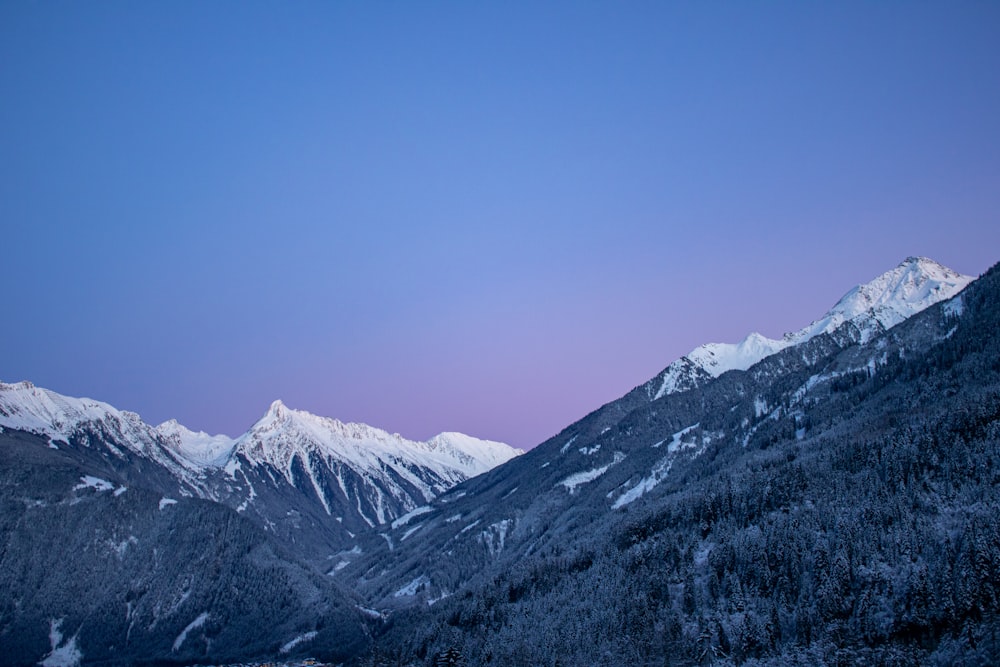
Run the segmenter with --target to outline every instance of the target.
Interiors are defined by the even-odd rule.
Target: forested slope
[[[1000,271],[994,268],[953,302],[934,307],[862,346],[830,347],[829,355],[806,368],[775,375],[767,385],[770,414],[750,428],[750,438],[712,441],[699,455],[679,459],[656,490],[616,511],[587,510],[563,538],[520,553],[432,607],[394,614],[379,641],[383,659],[416,663],[449,644],[459,648],[471,664],[607,665],[720,664],[995,664],[1000,657],[1000,313]],[[719,381],[752,383],[753,370],[725,375]],[[622,416],[635,424],[649,416]]]

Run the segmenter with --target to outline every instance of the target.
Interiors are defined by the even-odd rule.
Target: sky
[[[736,342],[753,330],[776,338],[821,316],[844,293],[913,255],[926,255],[960,272],[978,275],[1000,259],[1000,2],[193,2],[96,2],[0,2],[0,246],[4,279],[0,321],[0,380],[27,380],[60,393],[101,399],[155,424],[174,417],[191,429],[239,436],[276,400],[321,415],[366,423],[419,440],[451,429],[529,449],[601,405],[629,391],[702,342]]]

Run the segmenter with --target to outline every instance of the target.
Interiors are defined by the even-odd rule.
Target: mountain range
[[[925,258],[908,258],[896,268],[851,290],[820,319],[777,340],[753,333],[740,343],[702,345],[616,401],[601,407],[526,453],[452,433],[418,444],[373,428],[319,417],[275,403],[247,433],[236,439],[191,432],[175,422],[148,427],[138,416],[95,401],[68,398],[27,384],[0,385],[3,533],[0,567],[12,596],[0,604],[0,637],[10,665],[49,661],[190,662],[310,653],[336,659],[422,665],[449,646],[477,664],[822,664],[838,661],[892,664],[986,664],[997,654],[1000,604],[1000,493],[1000,276],[995,268],[975,282]],[[282,622],[261,632],[252,618],[272,618],[277,609]]]

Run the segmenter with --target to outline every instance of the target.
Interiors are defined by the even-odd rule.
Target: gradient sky
[[[0,4],[0,235],[3,260],[0,378],[109,402],[155,423],[174,417],[195,430],[241,434],[277,399],[313,413],[367,423],[419,439],[450,429],[530,447],[645,380],[702,342],[739,340],[753,329],[772,336],[806,325],[850,289],[914,255],[926,255],[965,273],[980,274],[1000,257],[1000,3],[504,2],[10,2]]]

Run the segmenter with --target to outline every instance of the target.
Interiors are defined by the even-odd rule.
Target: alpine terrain
[[[93,400],[68,397],[26,383],[0,384],[0,501],[3,505],[0,574],[7,594],[0,603],[0,663],[33,664],[44,658],[131,663],[147,661],[187,662],[278,655],[285,646],[345,657],[358,653],[366,642],[365,611],[327,575],[361,554],[356,535],[419,508],[451,486],[521,453],[509,446],[448,432],[419,443],[361,424],[348,424],[287,408],[278,400],[248,432],[236,439],[193,432],[172,420],[153,428],[136,415]],[[260,618],[283,617],[261,633]]]
[[[452,646],[472,664],[656,665],[733,664],[994,664],[1000,653],[1000,519],[1000,270],[995,268],[975,282],[923,258],[910,258],[891,271],[852,290],[817,322],[776,342],[754,335],[740,345],[705,345],[620,399],[595,411],[519,458],[456,487],[405,524],[382,528],[383,542],[366,543],[364,556],[336,575],[376,607],[391,611],[376,641],[379,659],[417,664]]]
[[[174,422],[149,427],[137,416],[91,400],[69,398],[25,384],[0,385],[0,499],[2,510],[0,633],[4,664],[177,663],[309,655],[356,664],[429,665],[443,654],[469,665],[657,665],[996,664],[1000,643],[1000,267],[974,281],[923,257],[911,259],[851,291],[815,322],[775,340],[753,333],[740,343],[702,345],[622,397],[592,412],[526,453],[453,433],[416,443],[374,428],[313,416],[277,403],[238,439],[192,432]]]

